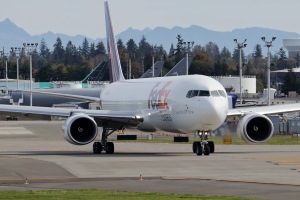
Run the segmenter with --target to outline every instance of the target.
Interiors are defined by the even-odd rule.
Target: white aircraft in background
[[[162,130],[175,133],[197,133],[200,138],[199,142],[193,142],[193,152],[199,155],[208,155],[216,150],[212,141],[207,141],[207,137],[214,130],[223,124],[227,116],[240,116],[240,120],[238,126],[238,134],[244,141],[252,143],[259,143],[267,140],[273,135],[273,123],[264,115],[269,114],[298,111],[300,110],[300,104],[278,105],[270,107],[254,107],[246,109],[238,109],[230,110],[228,107],[228,99],[224,87],[217,81],[207,76],[199,75],[180,76],[125,80],[122,72],[118,53],[113,31],[107,2],[105,2],[105,10],[107,34],[111,63],[113,67],[112,72],[116,81],[104,88],[99,97],[101,110],[65,109],[59,108],[37,107],[6,105],[0,105],[0,113],[35,115],[44,115],[61,116],[67,118],[63,126],[63,136],[70,143],[76,145],[85,145],[94,141],[98,134],[98,127],[102,127],[103,131],[101,137],[101,142],[94,142],[93,148],[93,152],[98,154],[104,151],[109,154],[114,153],[114,144],[107,141],[109,135],[118,130],[122,130],[126,127],[134,126],[143,131],[149,131]]]

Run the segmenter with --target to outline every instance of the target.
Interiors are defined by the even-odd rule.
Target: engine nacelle
[[[85,114],[76,114],[72,116],[71,116],[67,119],[62,127],[62,133],[65,139],[66,140],[70,143],[76,145],[84,145],[88,144],[94,140],[97,137],[98,133],[98,127],[96,123],[92,117],[88,116]]]
[[[273,134],[274,129],[273,124],[269,118],[263,115],[252,113],[254,114],[249,114],[243,117],[239,122],[237,128],[237,132],[238,136],[246,142],[253,143],[261,143],[267,141]]]

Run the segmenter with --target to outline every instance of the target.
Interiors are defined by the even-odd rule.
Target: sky
[[[257,27],[269,28],[292,32],[300,33],[299,13],[300,1],[296,0],[190,0],[108,0],[115,35],[131,27],[135,29],[142,30],[148,27],[152,29],[156,27],[162,27],[171,28],[175,26],[186,27],[193,25],[197,25],[211,30],[220,31],[231,31],[238,28]],[[8,18],[31,35],[35,35],[45,33],[49,31],[56,33],[61,33],[73,36],[78,35],[83,35],[93,39],[105,37],[104,4],[104,0],[0,0],[0,22]]]

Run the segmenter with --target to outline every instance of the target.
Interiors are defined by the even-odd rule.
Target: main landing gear
[[[199,156],[199,155],[201,156],[203,154],[207,156],[211,153],[214,153],[215,149],[215,146],[213,141],[207,141],[208,135],[209,133],[205,131],[197,131],[198,136],[200,137],[200,141],[195,141],[193,144],[193,153],[194,153]]]
[[[101,154],[103,150],[104,152],[105,150],[106,154],[113,154],[114,152],[114,143],[112,142],[107,142],[107,140],[108,136],[112,134],[116,129],[110,130],[107,128],[103,127],[103,130],[101,138],[101,142],[94,142],[93,146],[93,150],[94,154]]]

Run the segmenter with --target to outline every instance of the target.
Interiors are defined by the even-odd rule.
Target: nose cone
[[[225,98],[209,98],[205,103],[205,107],[204,107],[202,112],[200,112],[203,117],[204,115],[203,122],[205,124],[209,125],[210,129],[213,130],[217,129],[220,125],[222,125],[226,118],[228,110],[228,104]]]

